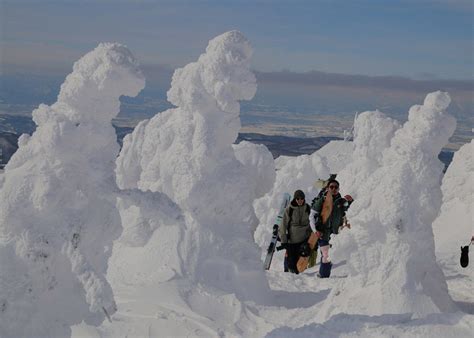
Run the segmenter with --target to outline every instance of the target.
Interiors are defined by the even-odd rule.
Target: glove
[[[308,257],[310,255],[311,251],[309,244],[306,242],[304,242],[300,247],[300,256],[303,257]]]
[[[315,211],[314,214],[314,221],[316,225],[319,221],[319,212]]]
[[[469,251],[469,246],[463,246],[465,247],[461,247],[461,252],[460,263],[461,267],[465,268],[468,266],[469,262],[469,255],[468,257]]]
[[[349,202],[352,202],[353,200],[352,196],[348,195],[345,195],[344,198],[345,199]]]
[[[324,232],[325,229],[322,223],[323,222],[319,222],[315,225],[316,231],[323,232]]]

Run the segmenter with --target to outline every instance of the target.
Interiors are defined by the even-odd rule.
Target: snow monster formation
[[[20,137],[18,150],[11,159],[5,169],[3,186],[0,192],[0,337],[66,337],[71,335],[70,326],[84,321],[92,325],[100,324],[107,315],[112,315],[116,308],[112,290],[105,277],[113,242],[121,233],[121,223],[116,204],[117,187],[114,174],[115,161],[119,148],[111,121],[118,113],[121,95],[136,96],[146,83],[134,57],[127,48],[119,44],[103,43],[75,63],[73,70],[62,85],[56,103],[50,106],[40,105],[32,114],[38,129],[30,136],[25,134]]]
[[[471,236],[474,236],[474,167],[474,139],[470,142],[463,145],[460,149],[455,152],[453,159],[446,172],[443,178],[441,189],[443,193],[443,203],[438,217],[433,224],[433,229],[435,234],[437,258],[448,266],[454,262],[459,260],[459,246],[464,246],[468,244]],[[474,269],[465,269],[465,273],[471,273],[474,279]],[[453,230],[446,233],[446,228]]]
[[[353,162],[340,173],[341,185],[351,184],[355,200],[348,214],[354,227],[351,232],[357,245],[351,251],[347,262],[350,276],[347,283],[332,290],[319,315],[321,319],[326,319],[337,311],[353,314],[377,315],[411,313],[416,319],[431,313],[455,311],[455,306],[449,295],[444,275],[436,262],[432,224],[438,213],[443,200],[440,187],[443,165],[438,158],[439,153],[455,130],[456,120],[445,111],[450,103],[450,96],[442,91],[427,94],[423,105],[414,105],[409,112],[408,120],[400,129],[393,131],[397,126],[388,118],[372,113],[372,122],[356,124],[355,148]],[[378,145],[385,144],[386,148],[374,147],[372,140],[377,140]],[[387,130],[385,142],[379,129]],[[365,179],[352,180],[348,177],[357,177]],[[360,114],[366,120],[370,117]],[[379,135],[372,138],[366,135]]]
[[[272,188],[267,179],[256,178],[266,171],[273,181],[273,161],[268,161],[269,151],[253,145],[244,150],[240,147],[232,148],[240,127],[240,100],[250,100],[256,93],[256,79],[249,67],[252,49],[247,39],[239,31],[230,31],[219,36],[210,41],[205,53],[195,62],[175,71],[167,99],[177,107],[158,114],[152,119],[140,122],[133,132],[124,139],[123,148],[117,161],[117,181],[121,189],[137,188],[144,191],[161,192],[167,195],[182,209],[186,219],[184,234],[176,243],[182,263],[174,268],[190,281],[236,295],[240,299],[259,300],[268,286],[256,246],[252,238],[252,231],[258,223],[252,205],[253,200]],[[248,177],[251,172],[255,177]]]

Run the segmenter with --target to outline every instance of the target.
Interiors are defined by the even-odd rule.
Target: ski
[[[277,217],[273,226],[272,237],[269,245],[267,250],[267,254],[264,263],[264,269],[269,270],[276,247],[278,239],[278,231],[283,219],[284,214],[285,210],[288,206],[291,200],[290,194],[284,192],[283,197]]]

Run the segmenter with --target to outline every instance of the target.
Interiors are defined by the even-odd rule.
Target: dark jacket
[[[282,225],[279,229],[279,234],[281,243],[299,243],[303,242],[308,239],[312,231],[310,226],[309,219],[310,207],[306,203],[299,207],[295,200],[292,200],[290,204],[285,211],[283,218]],[[291,221],[289,225],[290,217],[290,212],[291,208],[293,210],[291,214]],[[289,237],[288,234],[288,227],[289,229]]]
[[[343,223],[343,218],[350,205],[351,204],[338,193],[337,195],[333,196],[333,205],[331,214],[327,220],[325,224],[323,224],[320,216],[318,218],[316,225],[316,229],[324,234],[321,239],[329,241],[331,233],[338,234],[339,228]],[[313,202],[312,208],[320,215],[322,208],[324,201],[326,197],[326,193],[321,195]]]

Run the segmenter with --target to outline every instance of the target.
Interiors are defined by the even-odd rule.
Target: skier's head
[[[327,189],[329,192],[330,190],[332,194],[335,195],[339,192],[339,182],[335,179],[330,179],[327,184]]]
[[[297,205],[301,205],[303,204],[305,199],[305,195],[303,191],[301,190],[296,190],[294,193],[294,200],[299,204]]]

